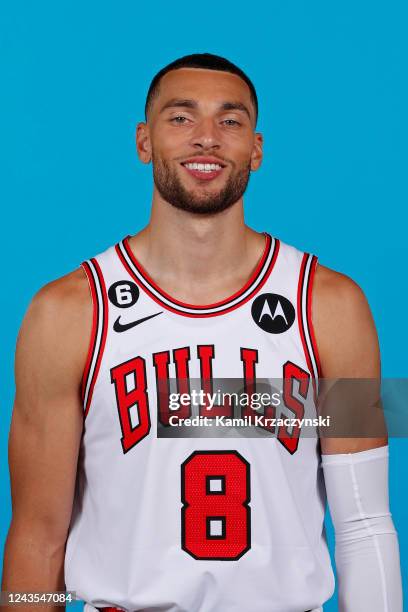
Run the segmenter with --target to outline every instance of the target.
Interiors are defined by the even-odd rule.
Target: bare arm
[[[378,339],[375,326],[368,303],[360,287],[348,277],[323,266],[317,266],[313,296],[313,321],[322,370],[323,379],[329,380],[342,379],[378,379],[378,393],[380,388],[379,383],[381,369]],[[321,438],[321,449],[324,454],[357,452],[386,445],[388,441],[385,427],[383,436],[377,437]]]
[[[16,354],[16,393],[9,438],[9,460],[12,502],[12,519],[5,546],[2,585],[2,590],[31,592],[64,590],[64,559],[66,538],[71,516],[79,448],[83,425],[83,412],[80,396],[80,383],[85,362],[92,321],[92,309],[86,277],[82,270],[78,270],[43,288],[34,298],[25,317],[18,338]],[[8,612],[12,608],[3,606],[2,612]],[[26,609],[35,609],[27,604]],[[44,606],[48,612],[51,606]],[[36,606],[37,612],[42,609]]]

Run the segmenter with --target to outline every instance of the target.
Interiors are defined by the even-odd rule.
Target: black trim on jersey
[[[152,299],[165,308],[175,313],[193,317],[208,317],[227,313],[247,302],[259,291],[266,281],[274,266],[279,251],[280,241],[265,232],[266,242],[261,259],[254,274],[244,286],[234,294],[225,300],[212,304],[202,306],[186,304],[173,298],[167,294],[148,277],[146,272],[137,261],[128,243],[129,236],[118,243],[115,248],[118,256],[125,268],[140,287],[144,289]]]
[[[89,376],[91,369],[93,358],[95,353],[97,336],[100,323],[100,309],[98,295],[93,273],[88,261],[84,261],[81,265],[85,271],[90,288],[92,303],[92,313],[93,311],[91,336],[87,354],[87,359],[83,374],[82,385],[82,400],[85,408],[86,406],[86,401],[85,397],[87,396],[86,389],[88,385]]]
[[[307,367],[309,368],[312,379],[315,403],[317,402],[319,371],[315,357],[313,341],[313,334],[310,328],[308,313],[308,309],[311,304],[308,296],[308,292],[310,288],[310,276],[314,259],[317,261],[316,257],[308,253],[304,253],[300,270],[298,284],[297,306],[299,325],[299,330],[302,344],[305,355]]]
[[[311,280],[313,267],[317,264],[317,257],[313,254],[311,261],[309,271],[307,276],[306,293],[306,323],[311,347],[315,366],[318,377],[321,376],[320,368],[319,359],[316,353],[316,349],[314,339],[314,332],[312,327],[312,323],[309,319],[309,312],[311,312]]]
[[[108,301],[106,288],[102,272],[98,262],[94,257],[83,262],[81,265],[85,271],[90,285],[93,307],[93,321],[91,334],[93,337],[90,343],[92,342],[92,351],[88,355],[82,383],[83,394],[84,418],[86,418],[92,401],[93,392],[98,376],[106,341],[108,324]]]

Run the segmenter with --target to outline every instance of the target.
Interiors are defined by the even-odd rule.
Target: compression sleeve
[[[335,554],[339,599],[339,612],[402,612],[402,587],[398,539],[389,508],[388,475],[389,446],[380,447],[355,453],[322,455],[322,464],[329,508],[335,532]]]

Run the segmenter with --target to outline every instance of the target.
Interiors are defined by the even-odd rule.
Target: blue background
[[[370,303],[380,336],[384,377],[408,377],[406,304],[408,299],[406,222],[407,182],[407,5],[403,2],[354,1],[332,2],[275,1],[251,3],[85,2],[13,1],[0,4],[1,97],[0,102],[0,159],[2,212],[1,255],[2,317],[0,475],[0,550],[4,543],[10,518],[7,442],[13,397],[13,357],[17,333],[24,313],[34,293],[47,282],[72,270],[84,259],[98,253],[127,234],[141,229],[148,221],[152,187],[151,168],[138,163],[134,143],[135,124],[143,118],[144,98],[152,76],[163,66],[181,55],[194,52],[222,54],[248,72],[257,89],[260,103],[259,129],[265,137],[265,160],[259,172],[253,175],[245,199],[246,221],[259,231],[265,230],[303,250],[315,252],[323,264],[351,276],[361,285]],[[408,561],[407,492],[407,441],[391,439],[390,476],[391,511],[399,534],[403,573],[407,574]],[[325,612],[336,610],[335,597],[325,607]],[[330,545],[333,552],[333,533],[328,519]]]

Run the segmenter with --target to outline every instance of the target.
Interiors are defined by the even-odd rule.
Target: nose
[[[208,117],[200,120],[197,124],[192,134],[191,144],[198,149],[219,149],[221,145],[219,130],[213,118]]]

